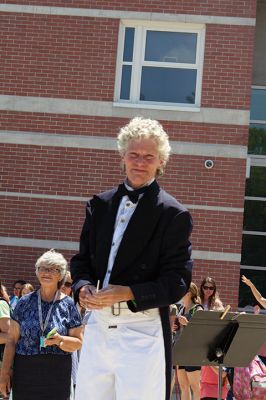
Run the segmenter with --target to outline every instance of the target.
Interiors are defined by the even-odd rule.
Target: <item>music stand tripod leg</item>
[[[219,364],[218,381],[218,400],[222,400],[222,378],[223,370],[223,366],[220,362]]]
[[[218,363],[219,368],[218,371],[218,395],[217,399],[220,400],[222,400],[222,385],[223,387],[222,381],[223,369],[223,365],[224,351],[219,347],[217,348],[216,349],[216,355]]]

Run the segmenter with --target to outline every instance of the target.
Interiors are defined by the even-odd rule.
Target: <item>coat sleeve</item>
[[[142,311],[151,308],[163,307],[177,302],[187,293],[191,280],[192,272],[191,247],[191,243],[189,239],[192,231],[192,219],[188,211],[181,211],[171,219],[163,235],[162,242],[160,248],[157,269],[157,275],[154,280],[143,283],[139,283],[131,286],[130,287],[134,295],[134,301],[129,301],[128,306],[133,312]]]
[[[89,284],[95,284],[94,280],[90,273],[91,269],[91,262],[90,239],[90,231],[92,223],[92,210],[91,201],[88,201],[86,208],[86,216],[81,233],[80,239],[79,252],[71,258],[70,265],[71,276],[73,280],[73,284],[72,288],[75,294],[83,285]]]

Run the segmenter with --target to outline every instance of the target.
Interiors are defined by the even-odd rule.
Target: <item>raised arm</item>
[[[253,294],[256,299],[262,306],[262,307],[266,309],[266,300],[257,289],[253,283],[247,278],[243,275],[242,274],[241,280],[242,278],[242,282],[249,286]]]

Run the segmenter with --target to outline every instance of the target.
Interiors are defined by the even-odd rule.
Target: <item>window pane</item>
[[[123,61],[130,62],[132,62],[133,56],[134,38],[135,28],[126,28],[125,31],[124,51],[123,54]]]
[[[186,63],[195,63],[196,59],[197,33],[195,33],[161,32],[163,31],[147,31],[145,53],[145,61],[158,61],[163,62]]]
[[[143,67],[142,70],[141,85],[140,100],[147,101],[169,102],[174,103],[180,103],[195,104],[195,95],[197,71],[195,70],[167,68]]]
[[[257,127],[256,127],[252,125],[250,128],[249,133],[248,154],[266,155],[266,125],[259,126],[258,124]]]
[[[250,178],[246,180],[246,196],[265,197],[266,197],[266,167],[251,167],[250,172]]]
[[[252,89],[251,102],[251,112],[250,119],[253,120],[262,120],[266,121],[266,89]]]
[[[265,266],[266,254],[266,236],[250,235],[243,235],[242,248],[242,259],[241,263],[242,265],[257,266]]]
[[[128,65],[124,65],[122,68],[121,90],[120,93],[120,99],[128,100],[130,96],[131,75],[131,73],[132,67]]]
[[[266,124],[256,123],[250,123],[250,127],[254,128],[263,129],[266,133]]]
[[[266,202],[262,201],[253,201],[247,200],[249,201],[245,201],[244,220],[244,225],[243,229],[246,230],[259,231],[266,232]]]
[[[266,297],[266,271],[262,270],[241,269],[241,275],[244,275],[254,283],[256,287],[262,295],[264,297]],[[249,287],[241,281],[240,283],[239,292],[239,307],[244,307],[248,305],[252,305],[252,306],[257,303],[255,298],[252,293]]]

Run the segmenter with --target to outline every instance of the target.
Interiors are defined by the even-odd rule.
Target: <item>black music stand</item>
[[[218,381],[218,399],[221,400],[222,388],[222,370],[223,366],[230,367],[244,367],[248,365],[257,353],[260,347],[265,341],[266,315],[260,315],[228,312],[221,320],[222,312],[214,311],[199,311],[194,314],[189,323],[183,330],[180,336],[173,346],[173,365],[200,366],[204,365],[219,366]]]

